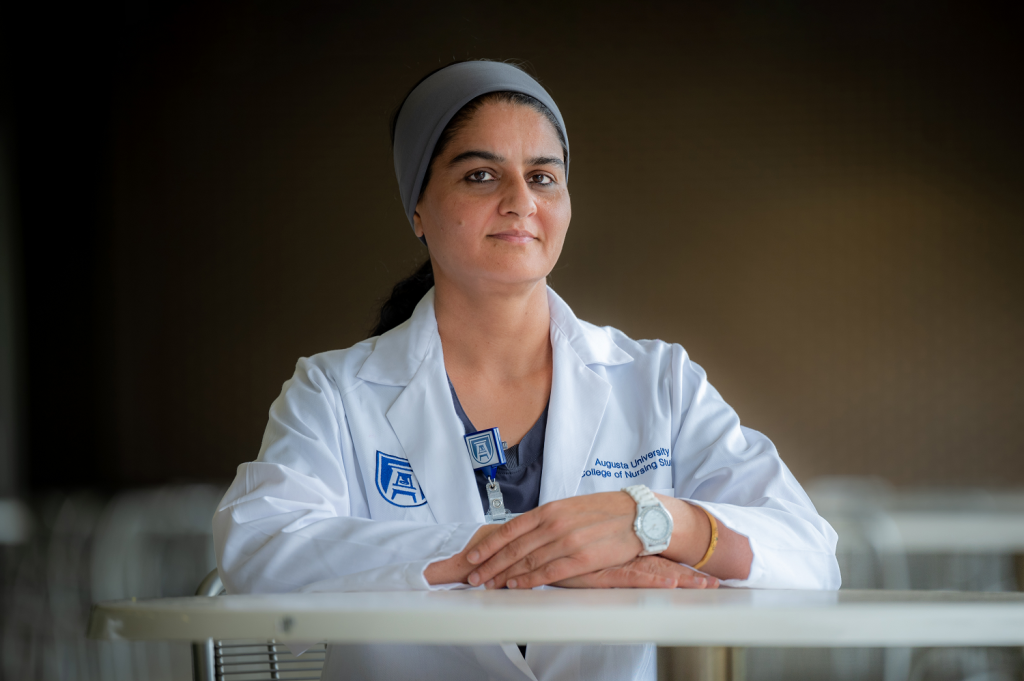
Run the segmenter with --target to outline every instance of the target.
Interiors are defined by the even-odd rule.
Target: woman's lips
[[[488,236],[511,243],[522,244],[528,243],[536,239],[536,237],[530,233],[525,231],[506,231]]]

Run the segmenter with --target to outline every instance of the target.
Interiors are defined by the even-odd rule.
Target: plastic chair
[[[228,641],[210,639],[192,644],[193,681],[316,681],[320,680],[327,647],[323,644],[312,646],[299,657],[293,656],[286,646],[272,639],[268,641]],[[197,596],[215,597],[224,593],[224,586],[215,568],[204,578],[196,592]]]

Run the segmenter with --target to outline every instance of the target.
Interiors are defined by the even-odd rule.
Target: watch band
[[[661,504],[658,500],[646,485],[639,484],[622,488],[622,490],[631,496],[640,509],[655,505]]]
[[[668,511],[662,503],[646,485],[640,484],[622,488],[638,505],[633,528],[636,535],[642,544],[643,549],[639,556],[656,555],[666,550],[669,545],[669,539],[671,535],[672,519]],[[641,530],[641,519],[645,511],[653,507],[660,508],[661,512],[666,516],[670,533],[669,538],[662,542],[656,543]]]

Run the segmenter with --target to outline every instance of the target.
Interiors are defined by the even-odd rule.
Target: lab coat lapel
[[[434,332],[425,340],[429,344],[422,362],[408,384],[387,412],[387,419],[397,436],[427,500],[428,505],[438,523],[454,523],[485,522],[474,473],[465,449],[463,427],[454,409],[444,365],[442,347],[431,308],[430,321],[434,323]]]
[[[558,323],[557,316],[552,308],[551,340],[553,353],[553,370],[549,412],[546,431],[540,497],[540,504],[575,495],[587,463],[611,393],[611,386],[607,381],[588,367]]]

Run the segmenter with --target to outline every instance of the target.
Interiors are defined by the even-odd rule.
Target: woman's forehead
[[[562,147],[555,128],[545,116],[530,106],[505,102],[486,102],[457,131],[448,147],[446,155],[451,158],[464,154],[467,150],[476,148],[501,154],[533,156],[544,155],[562,157]]]

